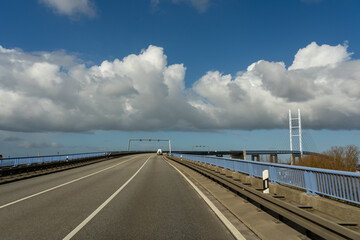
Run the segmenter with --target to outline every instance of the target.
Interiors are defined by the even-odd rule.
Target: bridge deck
[[[233,239],[232,234],[178,172],[160,157],[153,154],[147,154],[124,157],[66,171],[16,182],[0,185],[0,230],[2,239],[61,239],[66,236],[78,239],[176,239]]]

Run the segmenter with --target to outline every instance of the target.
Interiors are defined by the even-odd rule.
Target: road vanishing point
[[[164,160],[163,156],[158,156],[154,154],[138,154],[104,161],[86,166],[23,180],[0,185],[0,239],[148,239],[245,239],[232,223],[215,207],[209,205],[207,197],[180,171],[172,164]],[[251,239],[257,239],[250,231],[245,229],[245,233],[252,237]]]

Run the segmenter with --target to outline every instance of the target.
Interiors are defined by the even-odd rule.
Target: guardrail
[[[262,173],[265,169],[269,171],[269,180],[274,184],[282,184],[306,190],[307,193],[313,195],[322,195],[357,204],[360,204],[360,173],[349,172],[306,167],[294,166],[261,162],[248,161],[244,160],[206,156],[205,156],[171,153],[172,156],[209,164],[226,169],[228,169],[247,174],[251,177],[258,177],[262,178]]]
[[[79,159],[84,158],[95,157],[104,156],[108,155],[108,152],[98,152],[94,153],[85,153],[75,154],[57,155],[43,156],[29,157],[7,158],[0,159],[0,167],[16,167],[22,165],[40,164],[50,162],[62,161]]]

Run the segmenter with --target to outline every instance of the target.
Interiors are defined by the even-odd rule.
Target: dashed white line
[[[14,201],[0,206],[0,209],[4,208],[17,203],[34,197],[45,193],[56,189],[67,185],[78,181],[86,178],[97,174],[110,169],[127,162],[135,158],[136,157],[132,157],[132,158],[114,165],[98,171],[87,175],[70,181],[56,186],[42,191],[28,196]]]
[[[195,190],[203,199],[218,217],[224,224],[226,226],[236,239],[240,240],[244,240],[246,239],[235,227],[221,212],[205,195],[203,192],[201,192],[199,188],[193,183],[179,170],[173,165],[170,162],[166,161],[169,164],[185,178],[185,179]]]
[[[63,240],[68,240],[70,239],[78,232],[90,221],[109,203],[117,194],[123,190],[134,177],[138,174],[148,161],[151,158],[149,157],[144,163],[130,179],[126,182],[115,192],[103,203],[92,213],[82,222],[72,231],[65,237],[64,236]]]

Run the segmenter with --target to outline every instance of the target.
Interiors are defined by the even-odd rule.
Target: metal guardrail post
[[[204,162],[218,167],[222,167],[246,174],[252,177],[258,176],[259,170],[268,169],[270,174],[269,179],[273,184],[279,183],[303,189],[310,195],[323,195],[358,204],[360,204],[360,174],[351,172],[322,169],[294,166],[279,164],[262,163],[230,159],[215,157],[211,157],[197,156],[184,154],[183,158],[200,162]]]
[[[353,189],[352,180],[353,179],[349,178],[349,185],[348,185],[350,193],[349,197],[351,200],[355,200],[353,198],[354,194],[353,196]]]
[[[347,199],[350,198],[350,193],[349,186],[348,182],[347,177],[344,177],[345,182],[344,180],[345,184],[345,190],[344,190],[346,193],[346,197]]]
[[[249,175],[250,177],[254,177],[254,175],[253,164],[248,163],[249,171]]]
[[[314,186],[312,185],[317,185],[317,183],[312,182],[312,181],[314,177],[314,173],[310,171],[304,171],[305,188],[307,193],[311,195],[317,195],[315,191],[314,193]],[[316,182],[316,178],[315,176],[315,180]]]
[[[269,169],[270,176],[270,180],[272,184],[277,184],[277,172],[275,167],[274,166],[270,166]]]
[[[357,201],[360,202],[360,180],[356,179],[354,179],[355,183],[355,189],[357,189]]]

